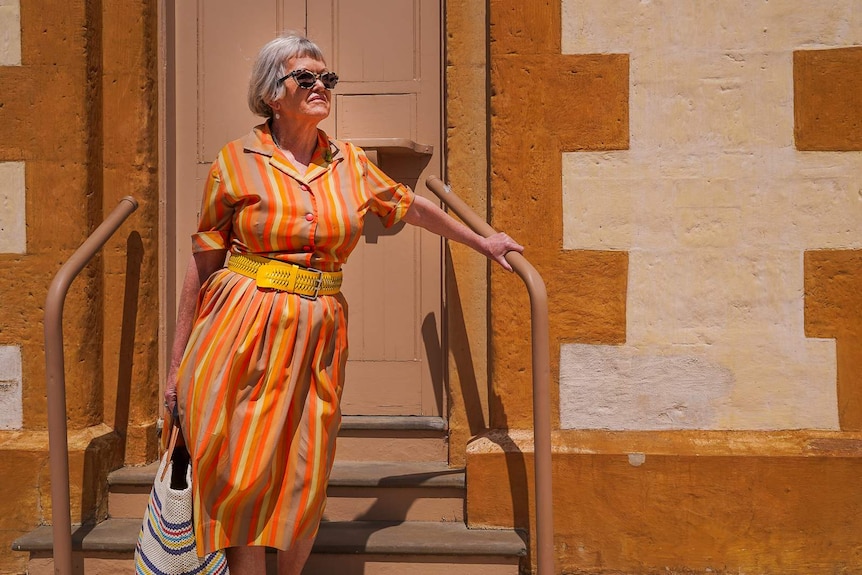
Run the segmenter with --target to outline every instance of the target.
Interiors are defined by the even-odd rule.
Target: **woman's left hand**
[[[505,256],[508,252],[513,251],[520,253],[524,252],[524,247],[516,242],[505,233],[501,232],[483,239],[483,244],[484,252],[487,257],[495,261],[508,271],[513,271],[511,265],[506,261]]]
[[[451,240],[460,242],[472,248],[498,263],[506,270],[512,271],[511,267],[505,259],[505,255],[511,251],[523,252],[524,248],[505,233],[497,233],[486,238],[476,233],[444,212],[440,207],[424,197],[416,195],[403,220],[412,225],[418,226]]]

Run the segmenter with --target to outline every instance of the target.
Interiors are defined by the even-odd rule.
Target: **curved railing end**
[[[552,575],[554,571],[554,561],[551,440],[549,315],[546,284],[535,268],[521,253],[513,252],[506,253],[506,259],[526,286],[531,301],[531,332],[533,389],[535,498],[536,504],[536,559],[537,575]],[[492,226],[477,214],[441,180],[435,176],[429,176],[426,180],[426,186],[468,226],[475,232],[485,237],[498,233]]]

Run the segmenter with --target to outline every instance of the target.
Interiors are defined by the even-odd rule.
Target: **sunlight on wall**
[[[803,252],[814,248],[862,248],[862,212],[857,175],[862,173],[862,155],[855,153],[798,152],[794,147],[793,50],[862,44],[862,18],[849,0],[813,11],[804,2],[758,3],[741,0],[714,3],[709,11],[688,2],[617,2],[611,11],[604,0],[563,0],[563,53],[630,53],[630,150],[614,152],[564,154],[563,176],[565,248],[629,251],[626,344],[618,347],[564,345],[561,356],[561,424],[565,428],[656,429],[678,428],[737,429],[838,428],[835,341],[805,338],[803,326]],[[807,45],[815,37],[829,44]]]
[[[12,253],[23,254],[26,250],[25,192],[25,168],[23,162],[0,162],[0,253]]]
[[[0,430],[12,430],[21,429],[23,424],[22,399],[22,369],[20,348],[16,346],[0,346]]]
[[[0,0],[0,66],[21,66],[21,37],[20,14],[20,0]]]

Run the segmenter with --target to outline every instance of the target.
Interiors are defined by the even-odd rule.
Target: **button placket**
[[[317,216],[316,218],[317,208],[316,196],[312,191],[310,186],[304,182],[300,182],[300,189],[308,193],[311,206],[311,210],[305,214],[305,219],[309,224],[309,233],[305,244],[301,247],[302,251],[309,255],[308,264],[311,265],[311,255],[315,248],[315,237],[317,225]]]

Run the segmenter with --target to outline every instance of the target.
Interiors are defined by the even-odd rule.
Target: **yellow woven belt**
[[[342,272],[325,272],[255,255],[234,253],[230,255],[227,267],[230,270],[256,280],[258,287],[275,289],[296,294],[308,299],[315,299],[320,295],[333,295],[339,293],[342,282]]]

